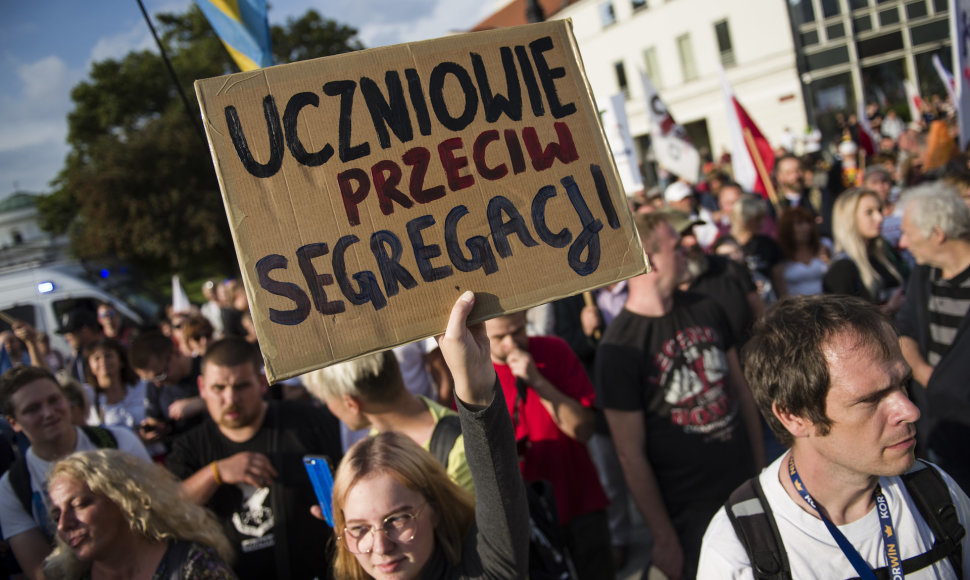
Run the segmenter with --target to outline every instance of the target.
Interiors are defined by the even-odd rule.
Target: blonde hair
[[[94,493],[105,497],[119,508],[132,531],[152,541],[165,542],[181,540],[200,544],[214,549],[227,564],[233,557],[233,549],[225,536],[221,524],[210,511],[183,498],[178,480],[165,468],[116,449],[100,449],[75,453],[57,462],[50,470],[48,482],[61,475],[84,484]],[[73,550],[58,537],[55,549],[44,563],[45,574],[50,578],[80,578],[90,566],[78,560]]]
[[[345,524],[344,509],[349,492],[359,481],[377,474],[388,474],[402,485],[422,495],[438,516],[434,531],[436,543],[452,566],[460,562],[463,541],[474,520],[474,501],[471,495],[452,481],[441,464],[429,453],[408,437],[389,430],[361,441],[350,448],[338,467],[334,482],[333,498],[334,528],[336,534],[342,534]],[[365,580],[368,576],[358,562],[356,556],[347,549],[343,541],[337,540],[338,547],[334,564],[335,579]]]
[[[864,197],[871,196],[878,203],[881,211],[882,201],[876,192],[862,188],[851,188],[840,195],[835,202],[833,210],[833,232],[835,251],[842,252],[852,260],[856,266],[863,284],[874,301],[878,301],[880,291],[883,287],[882,280],[870,261],[870,256],[879,262],[902,284],[902,275],[886,256],[883,239],[879,236],[872,240],[865,240],[858,230],[857,212],[859,205]]]
[[[391,402],[406,390],[396,357],[390,349],[379,353],[368,354],[346,362],[340,363],[311,372],[304,376],[303,382],[312,395],[322,400],[351,396],[365,399],[372,402]]]

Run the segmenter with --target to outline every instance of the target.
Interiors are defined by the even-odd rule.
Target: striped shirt
[[[951,279],[947,280],[941,278],[941,270],[935,268],[931,274],[930,296],[928,305],[930,340],[926,361],[934,368],[947,353],[953,343],[960,325],[970,306],[970,267]]]

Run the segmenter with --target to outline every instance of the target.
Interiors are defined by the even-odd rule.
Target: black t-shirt
[[[736,339],[739,346],[744,344],[749,337],[754,320],[754,316],[747,298],[748,294],[757,290],[750,273],[744,265],[722,256],[706,255],[708,269],[690,284],[690,291],[711,298],[721,307],[729,322],[732,334]]]
[[[626,411],[644,411],[645,421],[647,458],[655,472],[667,509],[673,515],[692,502],[722,502],[742,482],[754,473],[751,449],[735,398],[728,389],[725,378],[728,371],[726,353],[734,344],[726,318],[718,305],[705,297],[688,293],[676,293],[671,313],[661,317],[644,317],[624,309],[608,327],[597,352],[596,367],[597,401],[602,408]],[[614,439],[623,436],[613,432]]]
[[[268,456],[278,474],[276,481],[267,488],[256,489],[247,485],[221,485],[206,505],[219,517],[236,552],[234,568],[240,579],[292,578],[296,579],[331,578],[330,548],[332,531],[324,522],[313,518],[308,510],[317,501],[302,461],[304,454],[327,455],[335,467],[342,457],[339,423],[328,410],[305,403],[289,402],[270,402],[262,427],[249,441],[238,443],[225,438],[211,418],[177,439],[165,465],[178,477],[185,479],[214,461],[245,451],[258,452]]]
[[[750,271],[759,273],[769,280],[772,280],[772,271],[773,267],[784,259],[784,255],[778,243],[772,237],[762,234],[754,234],[741,248]]]

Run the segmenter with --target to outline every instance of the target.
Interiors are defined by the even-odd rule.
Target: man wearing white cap
[[[716,221],[710,211],[703,207],[695,208],[694,192],[690,185],[682,181],[678,181],[668,185],[663,194],[665,205],[669,208],[681,211],[687,214],[690,218],[704,222],[695,226],[693,232],[702,249],[706,252],[718,237],[718,231]]]

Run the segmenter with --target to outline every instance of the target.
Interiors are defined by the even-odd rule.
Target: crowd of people
[[[474,294],[457,299],[444,335],[329,367],[280,384],[267,385],[244,289],[238,281],[204,284],[205,304],[149,328],[134,328],[109,304],[68,312],[59,330],[73,349],[65,357],[27,324],[18,323],[1,338],[11,368],[0,379],[5,436],[0,439],[0,518],[8,573],[30,578],[526,578],[604,579],[637,559],[673,578],[868,576],[902,571],[920,578],[969,575],[970,405],[965,352],[970,305],[970,163],[959,155],[944,160],[922,127],[898,127],[893,113],[873,124],[884,129],[877,156],[862,156],[850,125],[830,156],[779,151],[772,174],[773,196],[750,193],[732,179],[728,163],[709,163],[698,183],[677,179],[632,199],[633,219],[650,266],[649,272],[596,290],[467,327]],[[335,468],[331,526],[303,466],[305,456],[323,456]],[[649,544],[634,538],[638,525],[649,530]]]

